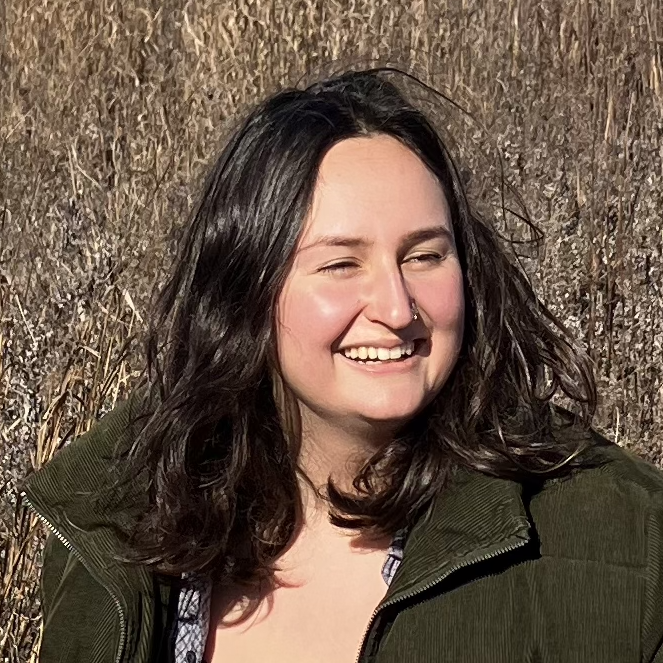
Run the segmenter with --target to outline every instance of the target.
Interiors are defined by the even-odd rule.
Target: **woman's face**
[[[303,229],[294,262],[278,301],[277,347],[282,377],[303,407],[330,423],[346,426],[359,422],[399,424],[412,417],[438,394],[456,362],[463,336],[464,303],[462,270],[456,252],[449,209],[443,190],[435,177],[414,153],[389,135],[345,139],[331,148],[322,161],[310,212]],[[413,321],[412,302],[416,303],[418,319]]]

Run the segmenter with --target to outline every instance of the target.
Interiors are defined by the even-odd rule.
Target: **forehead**
[[[437,179],[416,154],[392,136],[377,135],[346,139],[336,144],[327,152],[320,166],[310,212],[304,228],[303,241],[315,241],[316,237],[328,234],[345,234],[388,238],[407,234],[417,229],[437,224],[451,230],[449,207],[442,188]]]

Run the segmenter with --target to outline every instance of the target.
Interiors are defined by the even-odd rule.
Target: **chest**
[[[277,588],[262,597],[254,597],[258,607],[247,619],[238,622],[242,605],[235,603],[236,597],[229,593],[212,592],[210,623],[204,658],[207,663],[254,663],[258,661],[269,661],[275,663],[355,663],[367,627],[375,609],[388,590],[381,573],[386,555],[382,552],[362,555],[333,564],[328,561],[327,566],[290,579],[288,585]]]

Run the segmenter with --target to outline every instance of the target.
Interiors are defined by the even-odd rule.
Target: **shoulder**
[[[642,567],[647,566],[654,540],[663,529],[663,471],[630,451],[593,434],[598,443],[594,451],[599,466],[576,470],[570,476],[545,482],[540,490],[533,492],[529,506],[534,527],[540,542],[542,556],[560,556],[627,566]]]
[[[92,423],[90,429],[59,450],[49,462],[26,481],[26,486],[31,488],[36,485],[47,487],[52,489],[60,485],[65,493],[71,492],[71,488],[80,488],[82,484],[94,484],[103,483],[108,477],[109,468],[120,452],[129,446],[135,434],[136,417],[141,411],[143,392],[139,390],[134,392],[126,399]]]
[[[631,451],[601,439],[596,450],[601,466],[579,470],[567,478],[549,481],[538,491],[533,492],[529,505],[533,534],[538,541],[539,562],[532,567],[540,571],[540,578],[546,577],[591,610],[602,604],[613,605],[618,612],[617,620],[624,620],[628,614],[640,619],[639,628],[643,661],[653,660],[663,638],[663,622],[660,618],[660,607],[663,603],[663,472]]]
[[[138,484],[123,493],[116,490],[119,485],[122,452],[128,448],[135,436],[136,417],[142,412],[143,393],[138,389],[92,425],[88,431],[63,448],[43,467],[26,478],[21,485],[21,498],[39,514],[54,525],[65,530],[71,529],[73,538],[77,538],[79,531],[123,519],[125,514],[146,497]],[[75,522],[77,527],[70,527],[71,522]]]

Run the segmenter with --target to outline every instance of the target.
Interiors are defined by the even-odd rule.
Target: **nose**
[[[364,313],[372,322],[377,322],[395,329],[401,329],[407,327],[412,321],[412,310],[411,305],[412,299],[401,271],[398,266],[394,266],[376,271],[371,281],[370,292],[367,297],[368,301]]]

